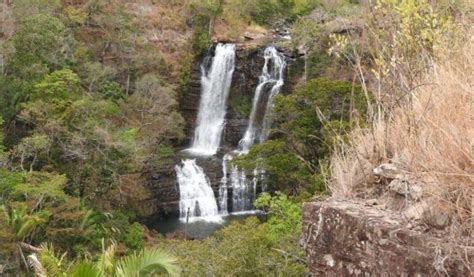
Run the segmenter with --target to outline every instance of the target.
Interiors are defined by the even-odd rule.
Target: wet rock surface
[[[309,267],[312,276],[470,276],[468,269],[461,261],[451,259],[449,248],[445,238],[424,232],[423,229],[417,228],[405,218],[390,211],[384,210],[366,202],[354,202],[346,200],[329,199],[323,202],[317,202],[305,203],[303,209],[303,220],[304,228],[302,243],[305,249]],[[474,253],[465,253],[472,260]]]

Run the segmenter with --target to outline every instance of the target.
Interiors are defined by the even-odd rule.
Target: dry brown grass
[[[390,112],[387,116],[377,116],[370,129],[358,129],[354,131],[350,143],[336,151],[332,161],[333,180],[329,184],[331,191],[337,195],[350,196],[358,186],[362,186],[372,173],[373,168],[384,162],[390,162],[398,165],[410,174],[424,178],[429,177],[436,183],[443,184],[442,188],[433,189],[433,193],[462,187],[474,191],[474,75],[474,55],[473,48],[467,46],[457,58],[433,66],[432,74],[425,79],[425,84],[412,91],[411,100]]]
[[[409,100],[394,109],[375,115],[369,128],[358,128],[351,133],[349,144],[341,144],[335,151],[331,160],[331,177],[327,185],[335,197],[354,198],[364,193],[368,197],[379,197],[390,192],[387,188],[387,182],[381,182],[373,175],[373,169],[383,163],[392,163],[403,170],[407,177],[422,184],[424,195],[430,206],[448,213],[451,225],[446,228],[453,246],[453,251],[471,267],[473,262],[462,255],[473,249],[472,240],[474,224],[474,54],[474,36],[470,36],[467,42],[461,50],[449,55],[434,64],[420,86],[413,90],[409,96]]]

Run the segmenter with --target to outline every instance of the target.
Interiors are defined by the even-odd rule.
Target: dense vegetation
[[[51,0],[16,0],[10,4],[0,4],[0,110],[3,129],[0,140],[0,263],[10,265],[3,271],[30,270],[49,276],[141,276],[152,273],[191,276],[304,276],[307,270],[302,249],[298,242],[302,231],[301,203],[309,198],[329,195],[328,184],[342,184],[344,180],[335,175],[337,167],[354,162],[347,153],[356,154],[357,144],[353,130],[370,138],[369,126],[377,119],[391,118],[393,109],[403,107],[404,97],[418,87],[431,62],[442,57],[436,53],[449,40],[462,44],[453,16],[465,9],[462,3],[440,3],[433,5],[426,1],[378,1],[371,15],[367,14],[368,5],[354,1],[288,0],[223,0],[157,1],[156,5],[135,6],[120,0],[59,1]],[[192,64],[216,37],[214,30],[224,30],[217,38],[233,40],[245,31],[265,32],[281,21],[290,26],[293,38],[292,42],[279,42],[279,46],[305,53],[303,75],[292,91],[284,91],[276,98],[272,134],[267,142],[252,147],[248,155],[236,158],[233,163],[244,169],[265,168],[270,193],[263,193],[255,202],[256,207],[266,212],[265,222],[252,217],[242,222],[233,222],[206,240],[167,239],[149,230],[136,221],[141,213],[139,194],[146,193],[144,172],[174,158],[174,147],[184,140],[184,121],[178,106],[189,85]],[[242,99],[229,99],[230,105],[243,114],[251,112]],[[356,22],[349,28],[329,25],[337,16]],[[384,153],[380,145],[380,155],[374,163],[393,158],[397,153]],[[462,191],[469,196],[455,197],[464,206],[472,191]],[[462,176],[470,169],[463,160],[463,165],[456,169]],[[141,12],[150,8],[155,16],[143,17]],[[466,216],[459,212],[461,225]]]

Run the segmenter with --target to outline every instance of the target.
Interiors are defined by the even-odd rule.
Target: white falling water
[[[275,97],[279,92],[284,83],[284,71],[286,64],[283,56],[273,47],[267,47],[264,52],[265,63],[260,77],[259,78],[259,83],[255,91],[252,107],[252,109],[249,120],[249,124],[244,136],[239,143],[239,151],[242,153],[248,153],[250,146],[257,142],[262,142],[267,139],[270,128],[270,123],[269,114],[273,106],[273,101]],[[266,105],[262,106],[265,102],[266,100]],[[268,95],[266,99],[264,98]]]
[[[253,186],[250,186],[249,181],[246,176],[246,172],[237,168],[233,165],[230,178],[232,186],[232,203],[233,205],[232,209],[233,213],[238,212],[248,211],[252,209],[252,205],[254,198],[255,200],[255,195],[253,190]]]
[[[224,126],[224,119],[226,111],[226,103],[231,85],[232,77],[235,65],[235,45],[231,44],[217,44],[211,67],[207,72],[203,65],[201,68],[202,73],[201,80],[202,90],[199,110],[197,120],[197,126],[195,132],[192,146],[189,150],[190,152],[201,155],[214,155],[217,151],[220,145],[221,137]]]
[[[195,160],[187,159],[188,160],[183,160],[181,166],[176,164],[175,168],[179,185],[180,195],[180,201],[179,205],[180,211],[180,218],[183,222],[189,219],[189,221],[203,220],[210,221],[220,221],[220,217],[218,215],[218,209],[215,197],[209,181],[202,168],[196,164]]]
[[[250,118],[248,127],[243,137],[239,143],[239,147],[236,152],[240,155],[248,153],[250,146],[257,142],[260,143],[267,139],[270,131],[271,120],[270,115],[273,105],[273,101],[275,97],[279,92],[284,83],[284,71],[286,64],[283,56],[273,47],[267,47],[264,52],[265,61],[261,76],[259,78],[259,83],[255,91]],[[232,212],[240,212],[252,209],[252,204],[256,197],[257,189],[257,184],[264,174],[264,170],[260,169],[254,169],[252,180],[248,180],[245,171],[240,170],[236,167],[232,167],[231,176],[230,180],[232,189]]]
[[[219,190],[219,213],[222,215],[227,215],[228,213],[228,189],[227,182],[228,184],[227,171],[228,163],[232,158],[233,157],[229,154],[225,154],[222,161],[223,176],[220,183]]]

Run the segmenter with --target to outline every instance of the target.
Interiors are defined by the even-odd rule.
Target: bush
[[[143,240],[143,228],[140,224],[136,223],[133,223],[128,229],[126,234],[124,238],[124,241],[127,247],[134,250],[138,250],[143,249],[144,245]]]
[[[248,155],[240,156],[233,160],[233,163],[249,171],[260,166],[264,168],[268,175],[268,183],[270,188],[294,194],[306,190],[313,192],[324,192],[325,188],[321,168],[325,168],[325,161],[337,141],[346,139],[350,129],[364,121],[367,110],[367,100],[360,86],[353,86],[350,82],[334,81],[324,78],[319,78],[311,80],[291,94],[287,95],[278,95],[276,99],[274,131],[275,138],[261,144],[252,146]]]

